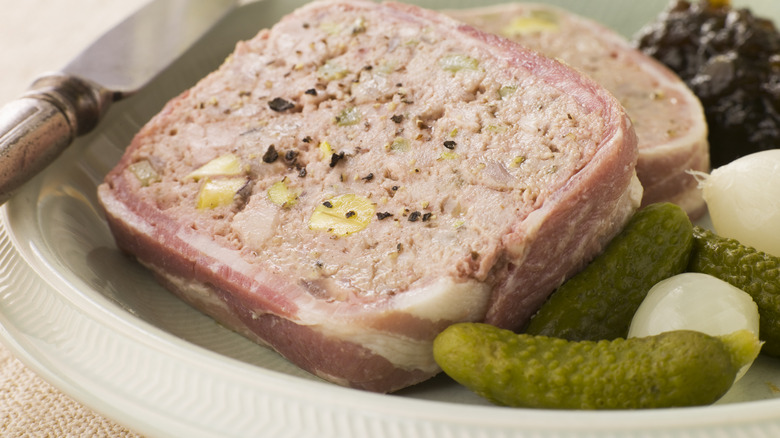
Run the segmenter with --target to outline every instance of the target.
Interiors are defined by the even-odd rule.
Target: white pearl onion
[[[780,256],[780,189],[780,148],[755,153],[742,157],[732,162],[713,170],[710,175],[694,171],[694,175],[699,181],[703,197],[707,205],[715,232],[721,236],[735,239],[746,245],[775,256]]]
[[[714,336],[723,335],[746,329],[759,336],[759,316],[757,307],[750,295],[726,282],[707,274],[695,273],[684,273],[659,282],[650,290],[633,317],[629,330],[628,338],[650,336],[673,330],[695,330]],[[738,378],[745,374],[750,363],[740,371]]]

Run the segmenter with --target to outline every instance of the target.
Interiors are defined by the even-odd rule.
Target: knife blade
[[[76,137],[88,133],[97,125],[113,103],[136,92],[179,57],[195,42],[239,4],[239,0],[153,0],[104,34],[58,72],[46,74],[36,79],[22,96],[0,108],[0,205],[11,198],[16,190],[55,160]]]

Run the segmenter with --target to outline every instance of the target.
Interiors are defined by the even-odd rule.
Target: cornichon
[[[679,207],[670,203],[658,203],[649,205],[636,213],[626,226],[588,266],[557,289],[531,320],[525,332],[531,334],[550,336],[573,340],[596,340],[626,337],[632,317],[652,286],[663,279],[684,272],[692,246],[692,225],[686,213]]]
[[[721,337],[713,337],[700,332],[682,330],[663,333],[652,337],[595,341],[568,341],[557,338],[520,334],[479,323],[459,323],[446,328],[434,341],[434,359],[450,377],[493,403],[508,406],[556,409],[627,409],[687,406],[710,404],[720,398],[731,386],[739,369],[759,355],[760,343],[752,332],[743,330]]]
[[[688,271],[708,274],[727,282],[749,294],[757,304],[759,315],[759,336],[765,343],[761,352],[773,356],[780,356],[780,258],[741,244],[737,240],[721,237],[710,231],[697,226],[694,230],[694,243],[690,258]]]

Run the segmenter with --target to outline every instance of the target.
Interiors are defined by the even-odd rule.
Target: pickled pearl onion
[[[700,331],[712,335],[725,335],[744,328],[758,335],[759,319],[757,307],[750,295],[726,282],[709,275],[698,273],[683,273],[660,282],[651,289],[634,316],[629,331],[629,337],[646,336],[654,335],[666,331],[684,329]]]
[[[759,316],[757,306],[750,295],[726,282],[707,274],[695,273],[683,273],[660,282],[651,289],[633,317],[629,330],[628,337],[641,337],[655,335],[666,331],[679,330],[695,330],[714,336],[723,335],[744,329],[749,330],[758,336],[759,332]],[[750,364],[740,370],[737,378],[743,376]]]
[[[730,163],[713,170],[709,175],[699,172],[690,172],[697,178],[716,233],[721,236],[736,239],[741,243],[772,255],[780,256],[780,235],[777,231],[780,227],[780,148],[754,153],[740,158]]]

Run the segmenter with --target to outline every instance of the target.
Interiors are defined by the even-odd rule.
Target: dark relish
[[[718,167],[744,155],[763,150],[780,148],[780,34],[771,21],[754,15],[747,9],[732,8],[727,1],[704,0],[697,2],[674,0],[657,19],[638,32],[634,42],[640,50],[662,62],[678,74],[701,100],[709,128],[709,139],[712,167]]]

